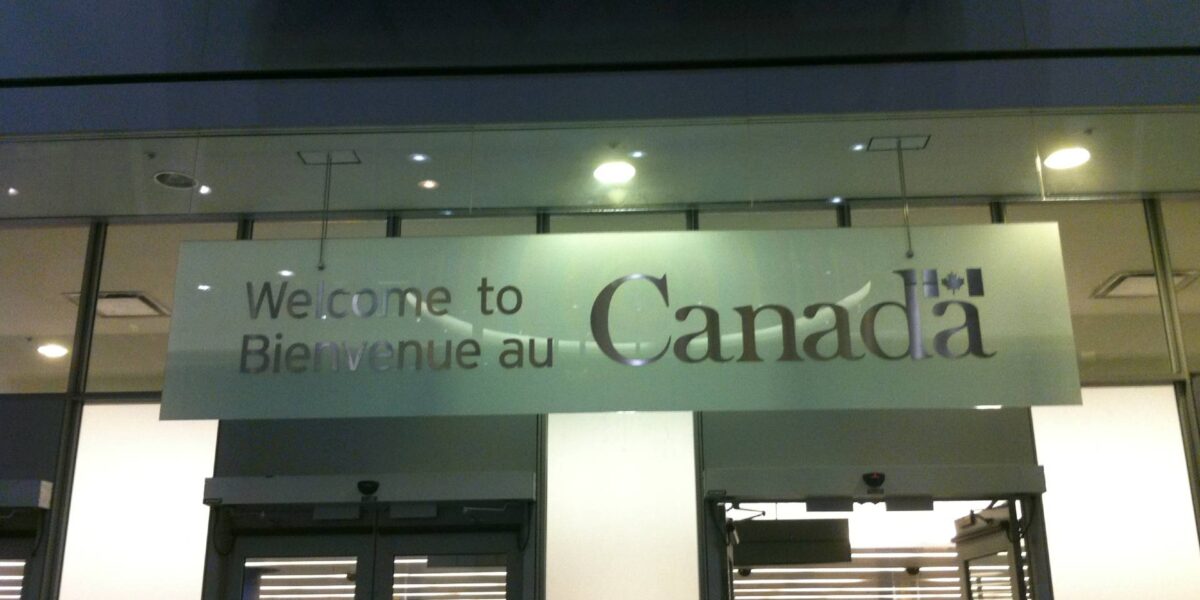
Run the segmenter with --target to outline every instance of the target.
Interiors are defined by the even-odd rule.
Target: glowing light
[[[54,359],[68,355],[68,349],[60,344],[50,343],[38,347],[37,352],[43,356]]]
[[[427,190],[431,190],[436,188],[440,185],[436,180],[428,179],[427,180],[423,180],[418,183],[419,187]]]
[[[1080,147],[1072,147],[1070,148],[1064,148],[1053,152],[1043,159],[1044,166],[1050,169],[1057,170],[1062,170],[1074,168],[1082,165],[1086,163],[1090,160],[1090,153],[1087,149]]]
[[[605,184],[623,184],[629,182],[636,174],[636,168],[631,164],[624,161],[613,161],[601,164],[594,170],[593,175],[598,182]]]

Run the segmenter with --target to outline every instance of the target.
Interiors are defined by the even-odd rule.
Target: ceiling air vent
[[[166,306],[143,292],[135,291],[101,291],[98,298],[97,309],[97,315],[106,318],[133,318],[171,316]],[[79,299],[79,293],[66,293],[65,296],[73,303],[78,305]]]
[[[1111,299],[1156,297],[1158,293],[1157,281],[1153,271],[1124,271],[1113,274],[1092,292],[1091,298]],[[1177,291],[1185,288],[1200,277],[1200,271],[1194,270],[1175,271],[1173,278],[1175,287]]]
[[[888,136],[877,136],[870,139],[865,150],[872,152],[891,151],[895,151],[899,148],[906,151],[913,151],[922,150],[926,148],[929,142],[931,135],[920,135]]]

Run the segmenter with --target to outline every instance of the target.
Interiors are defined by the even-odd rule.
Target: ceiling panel
[[[1043,188],[1049,196],[1200,191],[1200,106],[1138,111],[1039,113],[1004,111],[973,113],[875,115],[834,119],[788,118],[691,122],[612,123],[397,131],[212,133],[141,138],[16,140],[0,143],[0,189],[13,188],[19,193],[0,197],[0,218],[106,215],[156,215],[320,211],[323,205],[324,165],[303,165],[297,152],[354,150],[361,162],[332,168],[330,207],[335,210],[546,208],[609,208],[831,198],[895,198],[901,195],[898,158],[893,152],[853,152],[850,147],[879,136],[930,135],[928,147],[904,153],[904,172],[909,197],[1037,197]],[[1067,144],[1089,147],[1093,161],[1073,171],[1037,171],[1037,157]],[[631,161],[639,172],[627,186],[603,186],[591,174],[601,161]],[[152,179],[164,169],[185,172],[212,191],[167,189]],[[427,162],[412,161],[414,152],[429,156]],[[427,179],[438,183],[432,190],[418,185]]]

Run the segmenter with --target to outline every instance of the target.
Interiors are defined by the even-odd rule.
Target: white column
[[[692,414],[688,413],[601,413],[550,415],[548,428],[546,597],[555,600],[627,600],[641,598],[660,600],[694,600],[699,596],[695,476]]]
[[[1055,597],[1060,600],[1124,600],[1135,598],[1162,600],[1192,600],[1200,593],[1200,555],[1174,391],[1171,387],[1085,388],[1082,406],[1034,408],[1033,415],[1039,462],[1046,468],[1047,488],[1044,505]]]
[[[60,597],[64,600],[123,600],[135,598],[192,599],[200,597],[204,566],[209,510],[202,502],[204,478],[211,476],[215,456],[217,421],[158,421],[158,404],[90,405],[84,408],[66,543]]]

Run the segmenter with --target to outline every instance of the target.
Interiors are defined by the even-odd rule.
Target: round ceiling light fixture
[[[1046,156],[1043,160],[1043,165],[1047,168],[1055,170],[1064,170],[1078,167],[1088,162],[1091,156],[1089,151],[1085,148],[1081,147],[1071,147],[1057,150]]]
[[[42,345],[37,348],[38,353],[45,357],[55,359],[65,357],[68,353],[68,349],[60,344],[51,343]]]
[[[427,180],[423,180],[418,183],[419,187],[428,190],[436,189],[440,185],[436,180],[428,179]]]
[[[19,191],[17,188],[13,187],[9,187],[7,190],[7,195],[11,197],[15,197],[15,196],[19,195]]]
[[[625,161],[614,161],[601,164],[593,171],[594,178],[601,183],[610,185],[615,184],[623,184],[629,182],[636,174],[636,170],[633,165]]]
[[[198,193],[202,195],[209,195],[212,191],[211,186],[201,184],[198,189]]]
[[[414,162],[426,162],[429,160],[429,156],[425,154],[421,153],[414,153],[409,156],[410,160]]]
[[[154,174],[154,180],[161,185],[175,189],[190,189],[196,185],[196,180],[191,176],[181,172],[173,171],[164,171]]]

